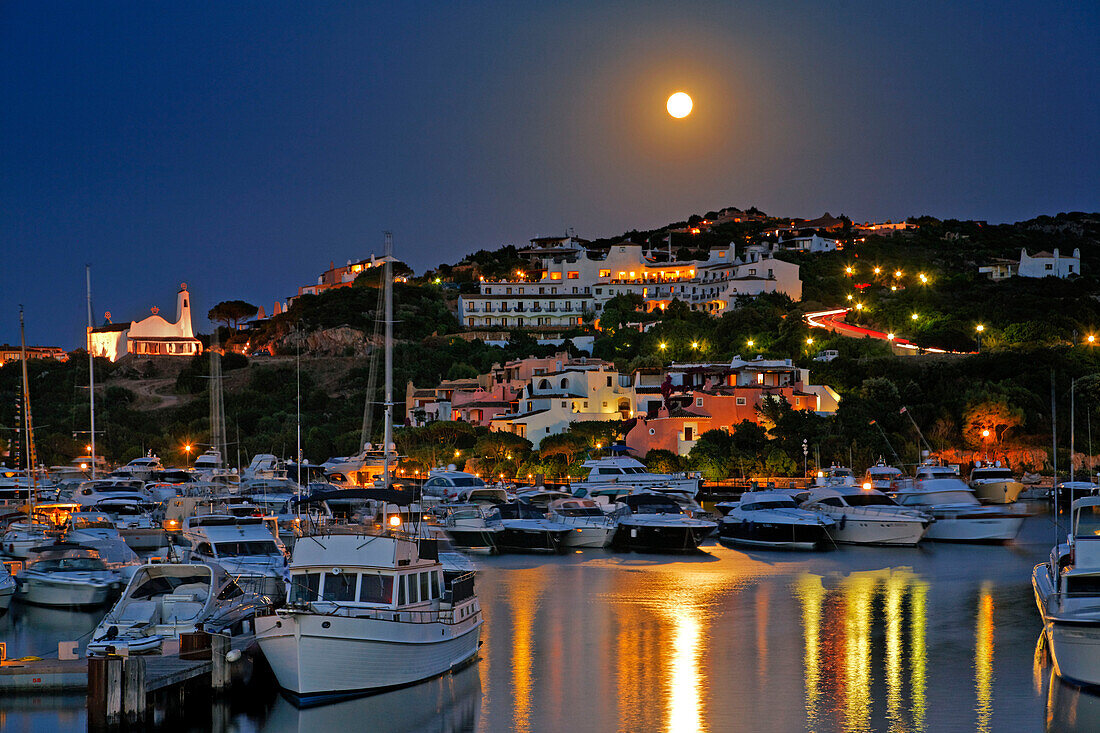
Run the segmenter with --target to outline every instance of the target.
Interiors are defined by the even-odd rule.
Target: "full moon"
[[[683,92],[676,92],[669,97],[666,104],[667,111],[673,118],[683,118],[691,113],[693,106],[693,102],[690,96]]]

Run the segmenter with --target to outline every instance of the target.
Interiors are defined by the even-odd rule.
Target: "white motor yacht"
[[[263,517],[243,517],[211,514],[189,517],[184,520],[181,535],[191,545],[189,561],[216,563],[226,570],[243,590],[281,602],[285,595],[284,573],[287,555],[285,548],[272,531],[268,522]]]
[[[34,548],[61,538],[65,531],[64,526],[72,512],[79,509],[79,505],[62,502],[20,506],[20,513],[11,515],[17,519],[8,523],[0,537],[0,552],[10,558],[26,560],[32,557]]]
[[[855,476],[850,468],[834,464],[827,469],[819,470],[813,482],[815,487],[844,487],[856,485]]]
[[[947,479],[952,478],[959,479],[960,475],[957,466],[947,465],[941,465],[927,461],[918,466],[915,476],[916,481],[932,479]]]
[[[702,541],[715,531],[717,524],[712,521],[692,518],[671,498],[657,493],[641,491],[621,496],[621,508],[610,515],[617,520],[617,527],[612,539],[612,548],[656,552],[691,552],[697,550]]]
[[[270,605],[267,599],[242,590],[222,567],[212,563],[157,563],[140,566],[122,595],[100,623],[87,647],[88,654],[94,656],[115,653],[139,654],[160,652],[164,640],[178,638],[181,633],[203,629],[208,631],[248,636],[252,630],[251,621],[258,613],[268,610]]]
[[[455,470],[453,466],[449,466],[447,470],[434,469],[429,472],[428,477],[423,486],[422,492],[425,499],[434,499],[445,502],[459,501],[461,496],[465,491],[487,487],[486,483],[480,478],[472,474]]]
[[[548,505],[547,519],[563,524],[573,531],[562,540],[565,547],[606,547],[610,545],[618,523],[603,512],[598,504],[590,499],[567,496],[552,500]]]
[[[256,638],[281,687],[304,705],[401,687],[448,673],[468,663],[477,653],[482,616],[471,573],[454,577],[445,573],[437,559],[433,540],[407,538],[398,535],[350,532],[304,536],[296,544],[290,566],[291,590],[287,607],[256,620]]]
[[[107,478],[82,482],[72,494],[72,501],[79,504],[83,507],[91,508],[100,502],[107,499],[117,499],[143,503],[150,503],[156,500],[152,493],[147,489],[144,481],[131,478]]]
[[[565,539],[572,534],[572,528],[545,518],[545,513],[533,505],[517,500],[509,503],[497,505],[489,514],[486,520],[488,524],[500,523],[502,529],[494,538],[497,550],[504,552],[544,552],[557,553],[566,551]]]
[[[1024,487],[1008,467],[1002,465],[999,460],[991,464],[976,462],[970,476],[970,485],[981,502],[989,504],[1007,504],[1016,502]]]
[[[892,492],[902,490],[912,484],[912,478],[906,477],[900,468],[888,465],[881,459],[873,466],[868,467],[863,477],[862,486],[866,488],[871,488],[883,492]]]
[[[1035,566],[1032,578],[1034,593],[1056,672],[1064,679],[1074,684],[1090,686],[1100,685],[1100,497],[1090,496],[1074,501],[1071,508],[1072,530],[1066,542],[1054,546],[1047,562]]]
[[[837,543],[911,546],[916,544],[926,535],[932,522],[931,516],[917,509],[906,509],[880,491],[849,486],[836,486],[827,488],[816,488],[810,491],[802,507],[830,518],[835,523],[830,530],[831,535]]]
[[[123,584],[119,571],[109,568],[94,548],[71,542],[61,542],[34,549],[34,558],[16,577],[17,585],[17,597],[23,602],[36,605],[58,607],[96,607],[107,603]]]
[[[487,553],[497,552],[497,538],[503,529],[501,521],[489,521],[489,514],[493,512],[492,508],[481,504],[470,503],[448,505],[442,518],[443,529],[456,547],[468,551]]]
[[[826,549],[831,548],[830,533],[835,522],[830,518],[799,507],[794,498],[788,493],[772,491],[743,492],[739,502],[730,508],[719,521],[719,542],[728,544],[781,549],[799,549],[803,550]]]
[[[900,505],[929,513],[935,520],[925,536],[930,540],[967,542],[1003,542],[1017,537],[1026,515],[1008,509],[994,506],[982,506],[974,494],[960,478],[956,478],[926,479],[918,482],[915,488],[895,495]]]
[[[132,550],[155,550],[167,545],[167,534],[159,522],[152,517],[153,505],[136,502],[129,499],[103,499],[94,505],[93,510],[106,514],[112,521],[120,536]]]
[[[120,571],[123,581],[127,581],[135,568],[141,564],[137,555],[127,544],[109,515],[102,512],[72,512],[65,527],[65,541],[82,544],[95,549],[110,569]]]
[[[666,474],[652,473],[644,464],[633,458],[623,456],[601,458],[585,461],[581,466],[588,470],[585,480],[571,483],[571,488],[592,488],[610,483],[640,489],[648,489],[660,486],[674,488],[689,491],[693,497],[697,495],[702,483],[702,478],[697,474]]]
[[[129,479],[136,479],[144,482],[154,480],[154,474],[165,470],[158,456],[150,454],[133,460],[109,474],[113,477]]]

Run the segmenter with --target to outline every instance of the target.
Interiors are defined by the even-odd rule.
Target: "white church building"
[[[177,294],[176,322],[168,322],[158,314],[158,308],[152,307],[152,315],[143,320],[116,324],[108,322],[105,326],[88,329],[88,347],[94,356],[103,357],[116,361],[128,353],[140,356],[192,356],[202,352],[202,345],[193,333],[190,306],[190,295],[184,282]]]

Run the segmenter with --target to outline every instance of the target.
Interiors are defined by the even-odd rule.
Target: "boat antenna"
[[[1051,369],[1051,403],[1052,425],[1052,465],[1053,471],[1052,486],[1055,532],[1055,543],[1058,544],[1060,536],[1059,519],[1058,484],[1057,483],[1058,474],[1057,451],[1057,423],[1055,370]]]
[[[94,355],[92,347],[92,331],[93,327],[92,312],[92,304],[90,280],[90,265],[86,264],[87,306],[88,334],[87,346],[89,365],[89,395],[90,417],[90,447],[91,479],[96,480],[95,406]]]
[[[383,474],[383,487],[388,490],[391,486],[390,445],[392,441],[393,401],[393,364],[392,360],[393,342],[393,297],[392,258],[393,244],[392,233],[387,231],[384,235],[385,239],[385,256],[383,274],[385,293],[384,323],[385,337],[384,370],[384,397]]]
[[[919,437],[921,443],[923,443],[925,448],[929,453],[930,456],[933,452],[931,447],[926,440],[922,432],[909,411],[906,406],[902,406],[899,412],[906,415],[916,431]]]
[[[33,435],[32,413],[29,392],[29,382],[27,364],[23,306],[20,304],[20,349],[22,369],[23,409],[26,457],[30,484],[28,498],[31,520],[34,521],[34,511],[37,494],[37,477],[35,473],[36,456]]]
[[[903,463],[893,447],[882,428],[878,423],[877,420],[871,420],[869,424],[877,427],[884,441],[890,450],[896,461],[898,466],[901,467],[905,464]]]
[[[1075,378],[1071,378],[1070,401],[1070,439],[1069,472],[1069,480],[1072,485],[1075,476],[1073,459],[1075,448]],[[1073,490],[1071,486],[1071,498]]]

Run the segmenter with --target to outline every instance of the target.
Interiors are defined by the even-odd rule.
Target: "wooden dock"
[[[0,694],[28,694],[87,690],[88,730],[107,730],[123,725],[140,726],[147,721],[151,698],[159,694],[172,693],[180,701],[191,690],[222,692],[231,684],[230,664],[226,656],[231,650],[230,636],[197,632],[181,635],[179,655],[143,655],[127,657],[117,655],[69,660],[30,659],[9,661],[0,666]]]

